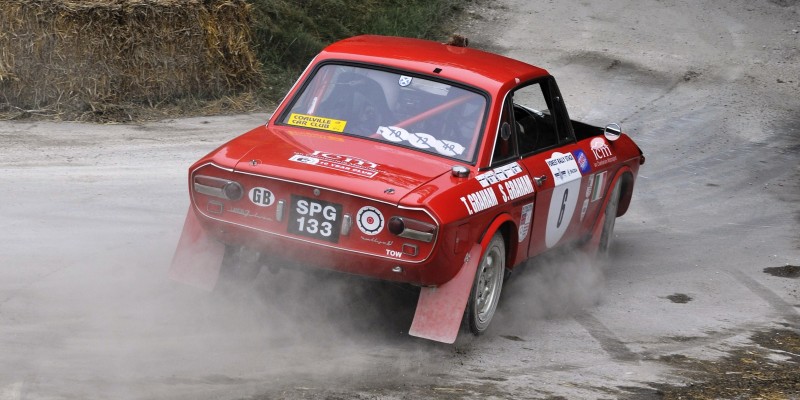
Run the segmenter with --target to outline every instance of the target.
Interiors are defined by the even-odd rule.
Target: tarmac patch
[[[692,297],[688,296],[689,295],[678,293],[676,293],[665,297],[674,303],[682,304],[686,304],[692,300]]]
[[[800,266],[788,265],[778,267],[772,267],[764,268],[763,272],[776,277],[793,278],[800,278]]]

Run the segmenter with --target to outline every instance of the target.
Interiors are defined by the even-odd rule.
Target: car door
[[[522,164],[532,178],[537,192],[532,222],[530,226],[530,240],[528,246],[528,256],[532,256],[577,238],[580,233],[580,222],[583,218],[581,208],[588,183],[584,175],[580,160],[586,156],[575,142],[569,119],[554,80],[550,77],[521,85],[511,93],[513,125]]]

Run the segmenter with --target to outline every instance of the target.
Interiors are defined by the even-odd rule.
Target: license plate
[[[339,238],[342,215],[342,205],[301,196],[291,195],[291,202],[290,217],[288,223],[288,232],[293,234],[300,235],[330,242],[337,243]]]

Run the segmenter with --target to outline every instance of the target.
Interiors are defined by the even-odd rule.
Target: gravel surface
[[[468,15],[461,30],[476,45],[547,68],[558,80],[572,118],[600,125],[618,121],[647,154],[628,214],[618,220],[609,262],[601,266],[572,253],[547,254],[515,272],[504,290],[496,319],[486,336],[462,338],[452,347],[407,336],[417,294],[406,287],[305,271],[262,273],[252,291],[233,296],[213,295],[170,282],[165,276],[188,205],[185,176],[190,163],[230,138],[264,122],[266,114],[172,120],[136,125],[99,125],[25,121],[0,123],[0,321],[0,399],[268,399],[687,398],[800,398],[797,380],[800,313],[800,95],[800,5],[797,1],[539,1],[467,2]],[[742,376],[734,386],[723,377]]]

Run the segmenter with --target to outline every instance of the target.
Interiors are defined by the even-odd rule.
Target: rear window
[[[296,96],[289,109],[279,121],[283,124],[363,137],[465,161],[472,161],[482,128],[486,111],[486,98],[478,92],[458,86],[405,74],[360,66],[332,64],[327,64],[319,68]]]

